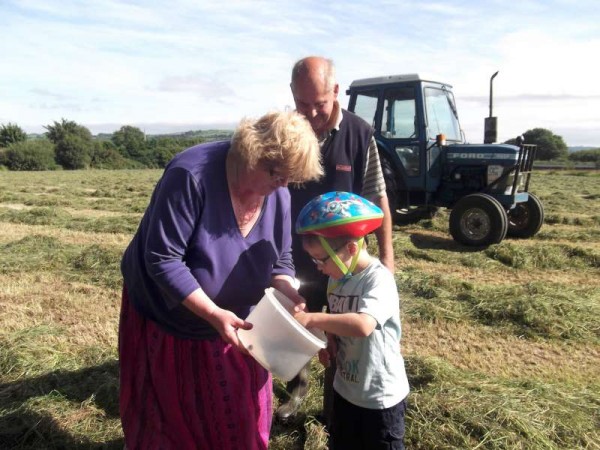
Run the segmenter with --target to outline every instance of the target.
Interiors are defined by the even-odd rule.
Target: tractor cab
[[[349,110],[354,112],[373,125],[379,150],[386,158],[385,163],[399,175],[398,180],[402,190],[412,193],[413,197],[420,197],[419,203],[423,203],[427,197],[427,192],[434,192],[438,189],[441,174],[439,161],[440,147],[435,145],[437,136],[444,135],[447,143],[463,143],[463,137],[460,127],[453,94],[449,85],[422,80],[417,74],[410,74],[364,79],[354,81],[347,92],[350,96]]]

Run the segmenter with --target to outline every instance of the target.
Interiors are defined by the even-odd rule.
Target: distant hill
[[[191,138],[195,138],[200,137],[208,140],[229,139],[233,134],[233,130],[225,130],[212,129],[208,130],[192,130],[184,132],[169,133],[161,134],[148,134],[149,137],[168,137]]]
[[[27,136],[28,139],[40,139],[45,137],[45,133],[28,133]]]
[[[110,140],[112,136],[112,133],[99,133],[93,137],[97,138],[96,139],[104,141],[105,140]]]
[[[570,153],[578,151],[594,149],[598,148],[599,147],[587,146],[569,146],[571,147],[566,147],[568,148],[568,152]]]
[[[234,130],[216,129],[210,129],[208,130],[193,130],[182,132],[155,134],[147,134],[147,137],[158,138],[162,137],[181,138],[195,138],[199,137],[209,141],[224,139],[229,139],[233,134]],[[110,140],[112,136],[112,133],[99,133],[93,137],[99,140]],[[27,135],[29,139],[39,139],[45,137],[45,133],[31,133]]]

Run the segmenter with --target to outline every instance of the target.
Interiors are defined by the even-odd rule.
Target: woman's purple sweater
[[[157,185],[138,229],[122,258],[121,269],[129,298],[141,314],[157,323],[166,331],[180,338],[206,339],[217,335],[216,330],[180,303],[199,286],[219,306],[232,311],[244,320],[253,306],[260,300],[275,274],[295,275],[291,254],[291,234],[290,197],[287,188],[280,188],[266,197],[261,216],[245,239],[241,234],[234,215],[226,178],[225,163],[230,141],[224,141],[198,145],[178,154],[169,164]]]

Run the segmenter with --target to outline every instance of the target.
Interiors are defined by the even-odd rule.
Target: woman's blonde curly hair
[[[308,121],[301,115],[293,110],[283,112],[269,112],[257,120],[244,118],[237,127],[232,139],[231,154],[234,164],[252,170],[261,165],[274,170],[289,179],[293,183],[300,183],[319,179],[323,174],[320,149],[317,139]]]

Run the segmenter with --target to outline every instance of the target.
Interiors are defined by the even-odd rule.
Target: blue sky
[[[600,147],[600,9],[596,0],[521,0],[517,2],[476,0],[428,1],[378,0],[345,2],[246,0],[201,1],[195,0],[150,1],[0,0],[0,123],[14,122],[29,132],[44,132],[43,126],[65,118],[86,126],[94,133],[115,131],[124,125],[135,125],[150,133],[233,127],[243,116],[256,117],[268,111],[294,105],[289,89],[290,68],[299,57],[316,54],[330,57],[336,63],[343,107],[347,105],[345,90],[353,79],[410,72],[453,85],[462,126],[469,142],[482,142],[484,117],[488,115],[489,78],[494,72],[500,71],[494,82],[494,113],[499,123],[499,140],[506,140],[535,127],[547,128],[562,136],[569,146],[584,145]]]

